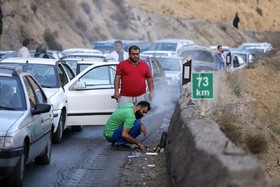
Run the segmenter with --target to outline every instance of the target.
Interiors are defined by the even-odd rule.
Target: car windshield
[[[58,77],[55,72],[55,67],[54,65],[38,64],[31,64],[13,63],[9,63],[5,65],[10,65],[21,66],[26,70],[31,73],[34,77],[39,83],[43,88],[57,88],[61,87],[59,85]],[[6,63],[1,63],[2,66],[2,64],[4,65]]]
[[[0,110],[24,110],[25,106],[25,101],[23,89],[20,83],[20,81],[18,77],[14,77],[0,76]]]
[[[158,58],[158,60],[161,64],[164,69],[164,70],[173,71],[181,71],[181,67],[179,66],[183,66],[182,65],[179,59],[175,58]]]
[[[175,43],[165,43],[167,42],[163,43],[158,42],[151,44],[151,45],[148,50],[152,50],[151,51],[155,50],[159,50],[172,51],[176,51],[177,44]]]
[[[185,57],[191,57],[192,59],[192,61],[210,62],[214,62],[214,58],[211,53],[207,51],[197,50],[186,50],[185,52],[184,50],[180,56]]]

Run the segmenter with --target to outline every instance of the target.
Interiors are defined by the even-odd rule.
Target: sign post
[[[195,99],[212,99],[214,98],[213,87],[213,73],[192,73],[192,98]]]
[[[213,79],[213,73],[193,73],[192,76],[192,99],[196,99],[201,101],[201,116],[205,116],[206,106],[206,99],[212,99],[214,98]]]

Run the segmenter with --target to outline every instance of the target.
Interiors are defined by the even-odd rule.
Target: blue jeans
[[[123,125],[121,126],[116,129],[111,137],[106,140],[112,143],[115,143],[119,145],[125,145],[123,144],[130,143],[120,136],[122,135]],[[140,133],[141,122],[138,120],[137,119],[134,123],[134,125],[129,131],[129,135],[134,138],[136,138]]]

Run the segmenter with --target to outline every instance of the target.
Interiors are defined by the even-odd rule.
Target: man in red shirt
[[[148,85],[149,91],[149,99],[151,100],[154,93],[154,85],[153,80],[149,66],[146,62],[140,60],[140,48],[137,46],[131,46],[129,49],[129,58],[119,63],[117,67],[114,83],[114,87],[115,91],[114,96],[118,101],[120,106],[126,103],[131,102],[135,104],[140,101],[147,100],[145,97],[146,93],[146,80]]]

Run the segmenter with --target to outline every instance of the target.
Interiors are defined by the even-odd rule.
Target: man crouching
[[[113,147],[119,149],[132,148],[126,145],[127,143],[136,144],[140,150],[145,150],[145,145],[134,139],[142,133],[146,136],[147,132],[145,126],[140,121],[141,118],[150,111],[151,107],[149,102],[145,101],[140,101],[136,106],[132,103],[127,103],[123,105],[113,112],[113,113],[108,120],[104,128],[103,134],[107,141],[111,142]]]

